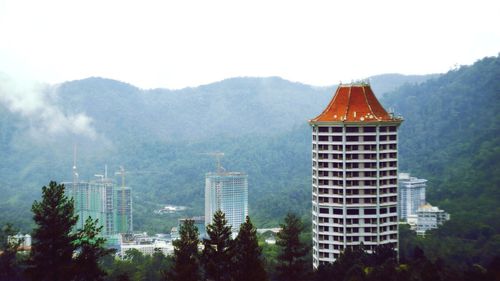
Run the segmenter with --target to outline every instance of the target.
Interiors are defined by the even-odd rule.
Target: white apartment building
[[[144,255],[153,255],[157,251],[162,252],[165,256],[173,254],[174,248],[171,241],[155,240],[150,243],[142,244],[131,243],[127,244],[121,244],[119,254],[122,258],[126,256],[127,251],[133,249],[137,250]]]
[[[237,172],[218,171],[216,172],[206,174],[205,193],[205,225],[212,223],[214,213],[218,210],[224,212],[229,225],[230,225],[233,237],[235,237],[239,231],[240,225],[245,222],[246,216],[248,216],[248,174]]]
[[[346,247],[359,247],[362,242],[365,250],[372,251],[377,245],[386,244],[392,245],[397,251],[398,245],[398,215],[397,211],[398,181],[398,128],[403,120],[388,113],[380,104],[367,83],[340,85],[330,103],[320,115],[308,122],[312,128],[312,189],[313,265],[316,269],[321,264],[334,262]]]
[[[417,222],[416,229],[417,235],[425,235],[425,232],[432,229],[436,229],[446,221],[450,219],[450,215],[443,210],[440,209],[429,204],[426,204],[418,208],[417,213]]]
[[[411,177],[409,173],[399,173],[399,191],[398,201],[399,219],[401,220],[408,221],[409,216],[416,215],[418,208],[426,203],[426,195],[427,179],[419,179],[415,177]]]

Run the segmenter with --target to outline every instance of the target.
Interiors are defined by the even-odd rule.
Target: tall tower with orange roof
[[[398,182],[398,137],[397,130],[403,119],[387,112],[378,101],[369,84],[364,82],[339,86],[327,107],[320,115],[308,122],[312,128],[312,197],[313,239],[313,265],[316,269],[321,264],[334,262],[346,248],[362,247],[368,252],[373,251],[378,245],[387,244],[398,250],[398,214],[397,210]]]

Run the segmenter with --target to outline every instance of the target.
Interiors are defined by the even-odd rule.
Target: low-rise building
[[[173,254],[174,246],[173,248],[172,242],[168,237],[160,236],[148,236],[147,233],[141,233],[139,234],[122,234],[120,237],[120,246],[118,250],[117,254],[122,258],[126,257],[127,251],[134,249],[140,252],[145,255],[152,255],[157,251],[161,252],[165,255],[169,255]]]
[[[27,234],[23,235],[24,234],[17,234],[12,236],[8,236],[7,239],[8,244],[13,245],[17,245],[17,249],[20,251],[29,251],[31,250],[31,246],[32,240],[31,235]]]
[[[425,232],[432,229],[436,229],[446,221],[450,219],[450,215],[443,210],[429,204],[426,204],[418,208],[417,213],[417,220],[416,229],[417,235],[425,235]]]
[[[158,251],[162,252],[165,256],[173,254],[174,248],[171,242],[169,242],[161,240],[155,240],[154,242],[146,244],[122,244],[120,248],[120,253],[119,253],[122,258],[126,256],[127,252],[128,251],[132,249],[138,250],[140,252],[144,255],[152,255],[157,251]]]

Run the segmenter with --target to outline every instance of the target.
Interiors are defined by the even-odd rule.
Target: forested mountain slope
[[[213,151],[223,151],[227,154],[222,163],[230,170],[247,172],[250,176],[250,212],[260,224],[275,225],[285,211],[292,208],[304,214],[309,204],[310,147],[307,120],[316,115],[329,100],[335,87],[315,87],[287,81],[277,77],[263,78],[233,78],[202,86],[177,90],[158,89],[144,90],[122,82],[100,78],[90,78],[48,86],[32,85],[10,81],[8,76],[0,75],[0,153],[2,157],[0,164],[0,191],[4,195],[0,199],[0,222],[13,221],[19,226],[27,226],[31,218],[30,205],[39,195],[40,187],[50,180],[70,181],[73,156],[73,143],[77,145],[77,163],[81,180],[89,180],[107,164],[111,175],[122,164],[128,170],[127,181],[134,190],[134,220],[138,229],[166,230],[165,219],[152,216],[153,210],[167,203],[191,206],[190,214],[202,214],[204,173],[213,170],[214,160],[202,153]],[[390,74],[393,79],[392,85],[400,85],[416,78]],[[377,85],[378,78],[374,77],[373,86]],[[386,76],[381,86],[388,82]],[[426,75],[419,78],[425,81]]]
[[[126,179],[134,191],[134,220],[136,229],[166,231],[176,219],[154,216],[152,210],[168,203],[190,206],[186,214],[203,214],[203,196],[204,174],[214,168],[214,160],[202,153],[213,151],[225,151],[223,164],[228,170],[248,172],[249,176],[250,213],[259,226],[274,226],[289,209],[306,218],[310,217],[310,187],[311,159],[310,129],[306,121],[321,112],[331,98],[335,87],[318,88],[273,77],[268,78],[234,78],[203,86],[178,90],[155,89],[144,90],[125,83],[101,78],[90,78],[48,87],[47,104],[71,117],[83,114],[89,118],[88,126],[95,134],[90,136],[74,131],[55,134],[34,129],[41,121],[34,115],[28,117],[11,112],[5,104],[0,104],[0,153],[2,157],[0,166],[0,206],[0,222],[13,221],[20,226],[26,226],[30,220],[30,205],[39,195],[40,187],[52,179],[59,181],[71,179],[73,143],[78,143],[78,166],[82,179],[89,179],[107,163],[111,174],[122,164],[130,171]],[[392,108],[405,119],[400,131],[400,168],[429,181],[428,201],[451,213],[452,220],[424,241],[412,241],[427,247],[426,252],[457,259],[466,255],[476,262],[500,250],[499,221],[499,115],[500,74],[499,57],[482,59],[473,65],[462,67],[418,84],[403,84],[408,81],[396,75],[392,86],[387,76],[374,77],[371,84],[374,89],[397,89],[389,93],[378,93],[385,108]]]
[[[483,261],[495,254],[500,256],[500,91],[500,57],[484,58],[471,66],[465,66],[419,85],[406,85],[394,92],[386,95],[382,101],[386,106],[394,108],[404,116],[405,120],[400,131],[400,170],[412,172],[416,176],[428,179],[428,200],[451,214],[451,221],[424,241],[426,252],[438,256],[464,261],[474,262]]]

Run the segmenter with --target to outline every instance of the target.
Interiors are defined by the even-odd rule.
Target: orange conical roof
[[[309,121],[310,123],[327,122],[348,122],[365,123],[387,121],[400,121],[400,118],[395,118],[384,109],[375,96],[369,85],[365,83],[355,84],[339,85],[334,96],[324,111],[317,117]]]

